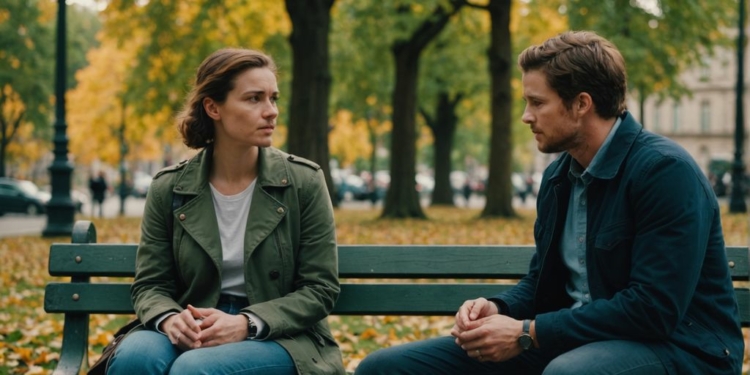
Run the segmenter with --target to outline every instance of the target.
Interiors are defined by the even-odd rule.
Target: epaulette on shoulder
[[[157,172],[153,179],[157,179],[158,178],[162,175],[168,173],[174,172],[179,170],[186,166],[189,160],[190,159],[186,159],[176,164],[172,165],[164,168]]]
[[[287,160],[293,163],[295,163],[305,165],[317,171],[321,168],[318,164],[314,162],[304,158],[294,155],[288,155]]]

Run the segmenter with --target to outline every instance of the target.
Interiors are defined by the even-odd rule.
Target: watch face
[[[533,340],[531,336],[527,334],[522,334],[518,339],[519,344],[524,350],[528,350],[533,344]]]

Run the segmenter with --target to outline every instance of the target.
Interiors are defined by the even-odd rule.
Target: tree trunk
[[[459,92],[452,100],[447,92],[441,92],[438,96],[438,100],[436,104],[435,117],[433,118],[423,111],[423,117],[432,131],[434,139],[434,171],[435,187],[432,194],[431,205],[444,205],[455,206],[453,198],[454,194],[451,184],[450,175],[452,168],[451,155],[456,127],[458,122],[458,118],[455,112],[457,105],[460,101],[462,96]]]
[[[492,129],[490,149],[489,176],[486,192],[486,204],[481,217],[512,217],[516,215],[512,205],[513,192],[511,181],[512,141],[512,106],[511,83],[511,45],[510,20],[511,0],[491,0],[488,5],[491,21],[491,45],[488,52],[492,95],[491,99]]]
[[[329,151],[328,142],[329,124],[328,109],[331,80],[329,65],[329,48],[330,10],[335,0],[285,0],[286,6],[292,23],[293,29],[289,39],[292,48],[293,62],[287,145],[289,152],[311,160],[319,164],[323,170],[332,202],[336,202],[329,164]]]
[[[416,139],[416,125],[415,121],[417,97],[418,66],[420,54],[427,44],[437,36],[445,26],[451,16],[457,12],[464,3],[464,0],[451,0],[452,9],[445,9],[440,5],[428,19],[423,22],[407,41],[396,41],[392,49],[396,67],[395,71],[396,79],[392,98],[393,108],[390,169],[391,173],[391,181],[386,198],[382,218],[425,218],[415,187]]]
[[[6,177],[5,161],[6,147],[5,142],[0,141],[0,177]]]
[[[646,127],[645,114],[645,108],[646,96],[643,89],[642,89],[638,91],[639,93],[639,119],[641,124],[645,129]]]

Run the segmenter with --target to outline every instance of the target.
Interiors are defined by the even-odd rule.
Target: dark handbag
[[[141,325],[141,323],[137,318],[119,329],[114,335],[114,339],[103,349],[102,354],[96,362],[88,369],[87,375],[106,375],[111,359],[115,352],[117,347],[132,330]]]

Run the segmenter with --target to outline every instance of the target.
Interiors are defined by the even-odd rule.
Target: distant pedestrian
[[[462,189],[462,193],[465,200],[465,206],[468,207],[469,205],[469,201],[472,193],[472,189],[470,180],[468,179],[467,179]]]
[[[92,198],[92,207],[91,216],[95,216],[95,208],[98,204],[99,210],[99,217],[103,217],[103,202],[105,198],[106,192],[108,189],[108,185],[105,178],[105,173],[101,170],[96,177],[92,176],[89,180],[89,188],[91,192]]]

